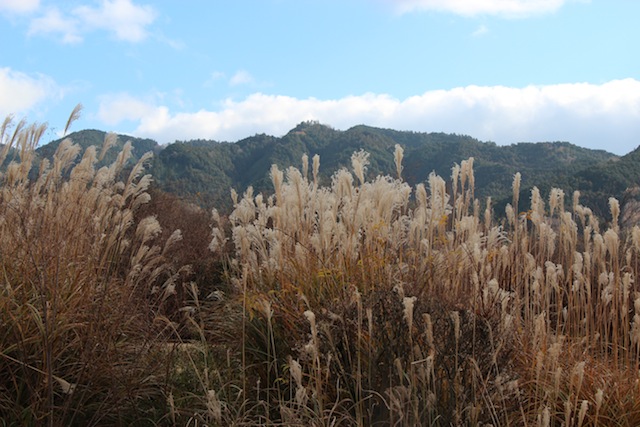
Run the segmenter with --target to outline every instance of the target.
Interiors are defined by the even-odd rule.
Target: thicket
[[[491,201],[475,199],[473,158],[453,167],[450,183],[435,174],[413,188],[402,179],[403,149],[398,145],[394,154],[395,174],[366,180],[369,155],[362,150],[352,154],[352,170],[338,170],[327,187],[319,182],[320,157],[302,157],[302,168],[270,169],[274,194],[231,193],[235,210],[227,217],[207,213],[167,195],[147,191],[152,178],[141,173],[146,156],[137,164],[126,167],[127,145],[113,165],[95,170],[94,163],[102,156],[90,147],[73,167],[80,150],[69,141],[61,144],[51,164],[41,163],[36,179],[28,179],[34,150],[44,127],[3,124],[4,155],[16,153],[1,177],[0,208],[0,412],[6,424],[92,425],[327,425],[541,426],[640,425],[640,294],[636,285],[640,247],[640,227],[620,228],[618,200],[609,199],[611,221],[603,226],[576,193],[567,198],[562,190],[552,189],[545,199],[535,187],[527,200],[520,200],[520,173],[513,176],[513,198],[499,221]]]

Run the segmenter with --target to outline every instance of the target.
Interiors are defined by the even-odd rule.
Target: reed
[[[639,425],[640,297],[637,281],[640,252],[640,227],[628,225],[615,198],[609,201],[611,217],[606,222],[596,218],[575,192],[568,203],[564,191],[554,188],[546,196],[534,187],[528,201],[520,197],[521,175],[513,176],[513,199],[503,212],[494,212],[492,201],[475,199],[473,158],[454,165],[449,181],[432,173],[413,189],[402,180],[403,148],[395,147],[393,176],[368,177],[369,154],[361,150],[352,156],[352,168],[336,171],[329,186],[319,184],[320,157],[303,156],[301,168],[271,169],[274,194],[256,194],[250,187],[240,196],[233,190],[234,211],[226,218],[214,211],[208,225],[201,210],[149,189],[152,179],[143,172],[148,155],[135,165],[128,163],[131,147],[127,144],[111,166],[96,167],[115,139],[109,134],[102,149],[81,150],[68,139],[61,143],[52,161],[38,159],[34,151],[46,127],[7,120],[0,127],[2,174],[0,178],[0,416],[9,425],[235,425],[554,426]]]
[[[638,358],[637,271],[639,227],[621,230],[618,221],[619,203],[610,199],[612,221],[604,226],[574,194],[568,210],[563,190],[552,189],[546,202],[536,187],[532,190],[529,210],[520,211],[520,174],[514,175],[514,196],[502,219],[493,212],[490,198],[485,204],[474,198],[473,158],[453,167],[450,183],[433,174],[413,189],[402,181],[402,149],[395,151],[396,179],[385,175],[366,180],[367,152],[355,152],[352,158],[352,170],[337,170],[328,188],[317,185],[318,157],[314,158],[314,179],[308,180],[308,156],[303,157],[302,170],[272,168],[274,195],[255,195],[251,188],[235,200],[229,239],[234,242],[231,273],[243,287],[236,290],[245,303],[238,309],[267,328],[269,339],[283,342],[280,354],[273,345],[267,346],[270,365],[282,364],[297,372],[288,379],[271,369],[272,392],[262,396],[268,406],[286,408],[289,421],[301,406],[321,426],[343,421],[355,425],[595,425],[604,420],[621,425],[634,425]],[[624,382],[626,391],[634,390],[628,399],[608,398],[612,381]],[[256,301],[268,301],[270,316],[261,315]],[[245,360],[246,375],[259,375],[257,367]],[[291,392],[279,393],[282,382]],[[613,408],[628,408],[624,415]],[[252,346],[245,333],[245,345]]]
[[[135,222],[134,213],[150,199],[146,191],[152,179],[142,171],[151,154],[146,155],[136,164],[128,165],[131,147],[128,143],[112,165],[97,169],[96,164],[114,142],[114,135],[107,136],[101,153],[91,146],[80,156],[81,149],[67,138],[59,145],[52,162],[36,159],[35,150],[46,127],[42,125],[28,125],[5,120],[0,138],[4,146],[0,163],[7,164],[0,177],[0,417],[9,425],[102,425],[156,418],[164,411],[153,402],[162,394],[163,359],[158,358],[158,348],[165,339],[164,329],[155,323],[160,313],[159,302],[172,294],[175,284],[168,268],[170,245],[180,238],[178,233],[163,248],[153,243],[161,228],[153,216]],[[80,112],[75,109],[66,128]]]

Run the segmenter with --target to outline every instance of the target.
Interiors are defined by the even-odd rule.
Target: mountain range
[[[608,216],[608,197],[615,197],[622,200],[640,183],[640,149],[623,156],[617,156],[606,151],[583,148],[567,142],[519,143],[501,147],[492,142],[482,142],[470,136],[453,134],[408,132],[360,125],[341,131],[313,121],[301,123],[282,137],[259,134],[234,142],[220,142],[209,140],[177,141],[162,147],[152,140],[119,135],[119,145],[132,141],[134,161],[147,151],[153,151],[155,155],[149,169],[158,188],[205,207],[215,207],[224,213],[231,209],[230,189],[234,188],[239,194],[251,185],[256,192],[272,193],[269,171],[273,163],[283,169],[290,166],[300,167],[303,154],[320,156],[320,178],[322,184],[330,184],[332,174],[342,167],[350,168],[351,153],[362,149],[370,153],[370,164],[366,172],[369,178],[382,174],[395,175],[393,152],[397,143],[404,148],[403,179],[411,185],[426,181],[432,171],[446,179],[450,177],[453,165],[474,156],[475,195],[481,199],[491,195],[498,214],[511,197],[513,176],[517,171],[522,174],[521,197],[523,207],[533,185],[537,186],[544,196],[554,187],[563,189],[569,201],[574,189],[581,192],[581,203],[590,207],[601,217]],[[102,144],[106,133],[98,130],[83,130],[67,136],[83,147]],[[40,157],[51,157],[61,140],[56,140],[37,148]],[[111,150],[114,157],[117,150]]]

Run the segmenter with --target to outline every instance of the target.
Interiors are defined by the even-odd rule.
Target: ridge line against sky
[[[459,133],[504,144],[526,141],[568,141],[581,146],[625,154],[640,145],[640,60],[635,53],[640,31],[635,21],[640,12],[640,3],[623,0],[285,0],[191,0],[188,7],[169,0],[152,2],[141,0],[0,0],[0,118],[10,114],[52,124],[49,139],[57,138],[72,108],[81,102],[86,108],[75,129],[94,128],[153,138],[162,143],[195,138],[234,141],[260,132],[281,136],[303,120],[316,120],[342,130],[360,124],[405,130]]]

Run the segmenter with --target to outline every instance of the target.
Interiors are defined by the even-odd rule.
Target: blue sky
[[[108,0],[0,0],[0,115],[50,123],[49,140],[57,137],[74,105],[82,103],[85,110],[73,129],[94,128],[153,138],[161,143],[197,138],[233,141],[258,133],[282,135],[303,120],[316,120],[342,130],[360,124],[405,130],[461,133],[500,144],[562,140],[623,155],[640,145],[640,24],[640,2],[636,0],[197,0],[184,1]]]

